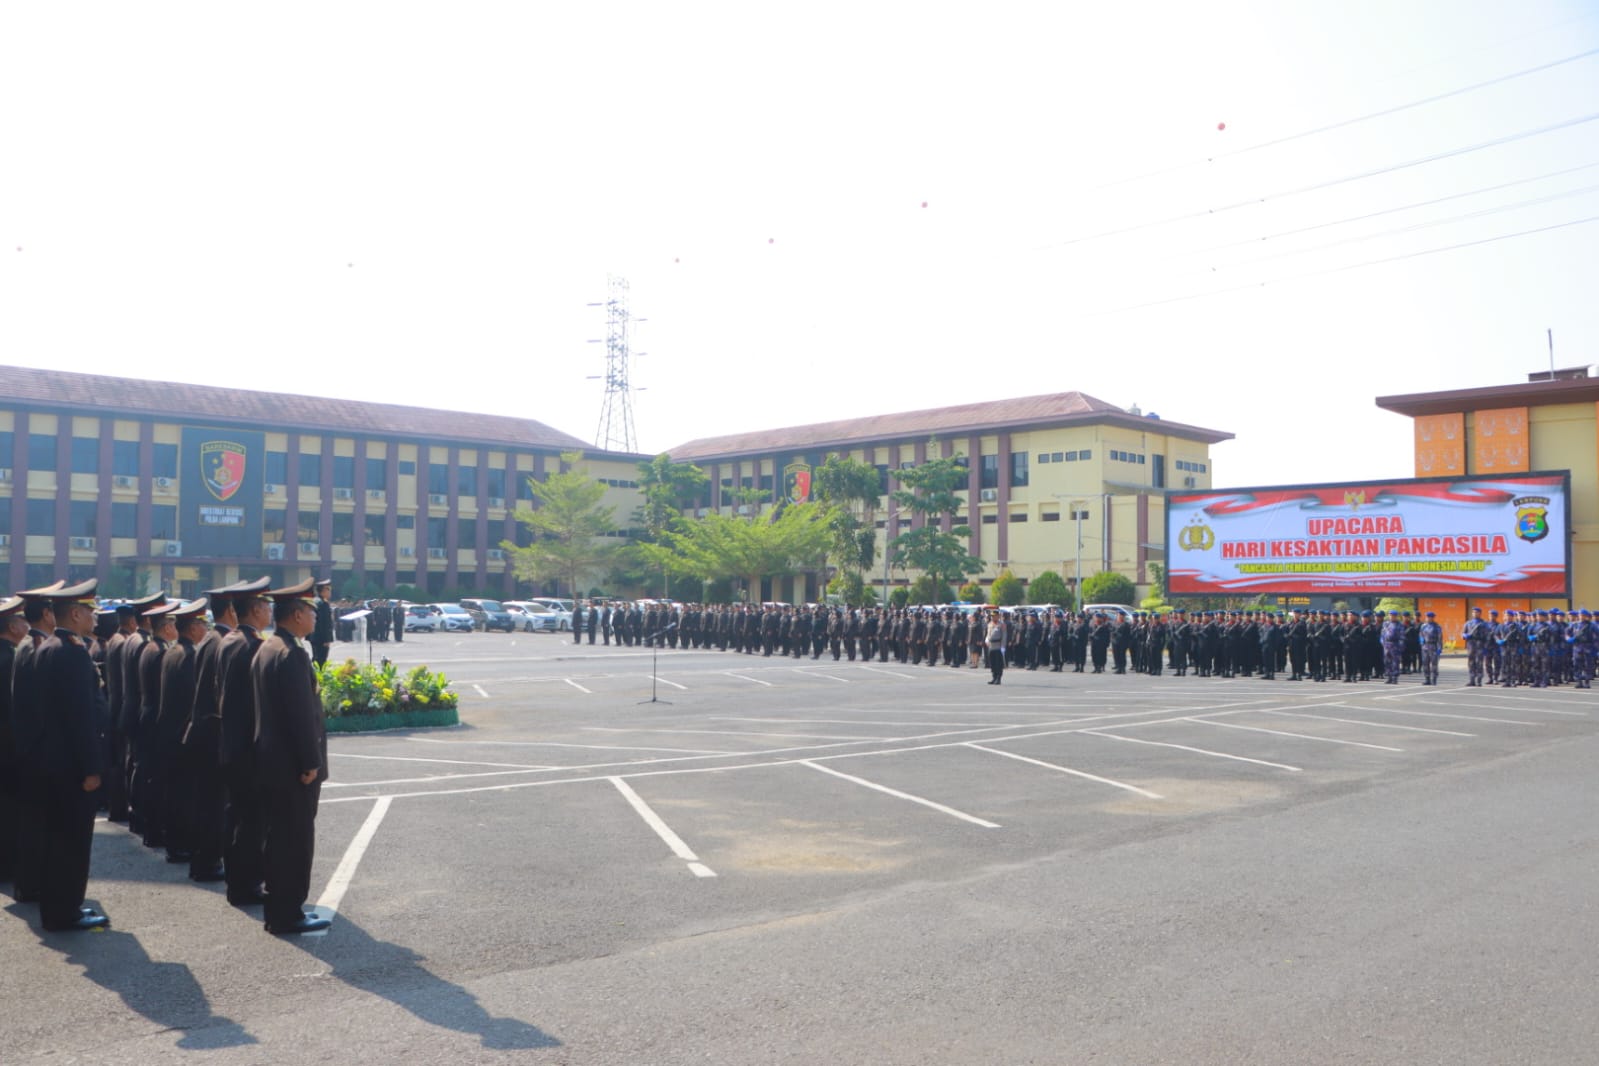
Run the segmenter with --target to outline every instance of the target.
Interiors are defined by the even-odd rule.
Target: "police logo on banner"
[[[232,498],[243,484],[247,453],[246,447],[240,443],[225,441],[214,441],[200,444],[200,463],[203,480],[208,491],[219,501],[226,501]]]
[[[783,468],[785,498],[791,503],[803,503],[808,501],[811,490],[812,468],[807,463],[791,463]]]
[[[1516,536],[1530,543],[1536,542],[1547,536],[1549,532],[1547,517],[1549,499],[1545,497],[1524,497],[1513,500],[1513,505],[1518,508],[1516,518]]]

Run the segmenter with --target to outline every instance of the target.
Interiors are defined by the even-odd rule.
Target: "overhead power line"
[[[1095,191],[1178,172],[1196,166],[1236,157],[1340,129],[1363,122],[1390,116],[1556,68],[1563,65],[1599,55],[1599,47],[1543,64],[1402,104],[1323,125],[1209,157],[1117,179],[1091,188]]]
[[[1082,236],[1046,246],[1042,250],[1050,250],[1224,213],[1246,207],[1267,203],[1395,172],[1569,128],[1599,119],[1599,112],[1545,126],[1522,131],[1459,148],[1432,154],[1395,164],[1250,199],[1237,201],[1211,208],[1158,219]]]

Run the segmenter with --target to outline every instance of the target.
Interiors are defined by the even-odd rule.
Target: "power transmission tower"
[[[607,312],[606,371],[602,376],[605,383],[604,399],[595,441],[596,446],[603,449],[630,452],[637,451],[629,378],[629,344],[628,337],[630,318],[627,304],[629,284],[626,279],[612,275],[608,277],[608,300],[588,306],[604,306]]]

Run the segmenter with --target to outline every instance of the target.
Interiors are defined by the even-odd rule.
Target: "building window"
[[[1029,517],[1026,512],[1016,512],[1009,515],[1009,522],[1013,524],[1027,522]]]
[[[415,516],[412,514],[400,514],[396,516],[396,528],[403,530],[411,530],[415,528]]]
[[[879,491],[878,496],[886,496],[889,491],[889,467],[885,464],[875,464],[875,468],[878,474]]]
[[[167,540],[176,539],[178,535],[177,516],[177,509],[175,505],[157,504],[150,507],[151,519],[151,539]]]
[[[268,543],[283,543],[286,535],[286,510],[281,508],[270,508],[263,511],[263,542]]]
[[[462,466],[457,468],[457,491],[460,496],[469,497],[477,497],[478,471],[475,466]]]
[[[137,441],[114,440],[112,444],[112,474],[118,476],[137,477],[139,472],[139,445]]]
[[[332,516],[332,537],[334,545],[353,545],[354,541],[353,514],[346,512],[335,512]]]
[[[760,476],[760,489],[765,492],[770,493],[774,490],[774,479],[772,474],[764,474]]]
[[[982,515],[981,520],[982,524],[987,525],[997,524],[998,520],[998,515],[993,513],[987,513]]]
[[[72,500],[69,506],[69,522],[68,535],[75,537],[94,537],[97,533],[97,502],[88,500]]]
[[[297,515],[297,540],[305,542],[318,542],[320,537],[320,511],[298,510]]]
[[[385,542],[386,520],[384,516],[369,513],[364,516],[364,545],[370,547],[382,547]]]
[[[446,464],[430,463],[428,469],[428,494],[433,495],[447,495],[449,491],[449,468]]]
[[[898,519],[898,529],[907,529],[911,527],[912,523],[912,519],[907,517],[902,517]]]
[[[1037,454],[1037,462],[1041,464],[1046,464],[1051,462],[1051,458],[1050,453],[1042,452]]]
[[[137,535],[137,504],[131,503],[113,502],[111,506],[111,537],[132,538]]]
[[[979,482],[979,488],[997,488],[999,484],[999,455],[981,455]]]
[[[1084,449],[1077,453],[1080,459],[1084,461],[1092,460],[1092,450]]]
[[[0,531],[10,535],[12,522],[12,501],[10,496],[0,497]]]
[[[491,468],[486,470],[486,495],[491,498],[504,499],[506,495],[505,489],[506,483],[506,470],[502,468]]]
[[[382,458],[365,458],[365,484],[368,489],[387,489],[387,460]]]
[[[1011,470],[1010,483],[1011,487],[1026,487],[1029,483],[1029,455],[1025,452],[1016,452],[1011,455]]]
[[[7,430],[0,430],[0,464],[4,464],[8,468],[13,466],[13,452],[15,445],[15,439],[13,431]]]
[[[51,499],[27,499],[26,504],[26,534],[36,536],[53,536],[55,532],[55,501]],[[13,548],[13,553],[18,549]]]
[[[319,486],[321,482],[321,455],[312,453],[299,453],[297,459],[297,470],[298,484],[302,486]]]
[[[1041,522],[1059,522],[1061,517],[1059,512],[1045,512],[1041,514]]]
[[[29,433],[29,442],[28,461],[30,470],[47,471],[56,471],[56,437],[48,435]]]
[[[1051,453],[1052,461],[1058,463],[1063,461],[1064,453],[1058,451]]]
[[[474,549],[476,544],[478,528],[478,520],[474,518],[463,518],[458,520],[457,542],[459,547],[465,549]]]
[[[399,476],[416,476],[416,462],[408,460],[400,460],[398,463],[398,472]]]
[[[337,488],[354,489],[354,457],[340,456],[335,455],[333,459],[333,486]],[[335,543],[340,543],[336,539]]]
[[[515,475],[517,483],[517,496],[518,500],[530,501],[534,498],[532,489],[533,477],[529,474],[519,472]]]
[[[97,474],[99,467],[99,440],[94,438],[73,437],[71,444],[71,469],[72,473]],[[78,534],[86,536],[93,534]]]
[[[263,479],[266,484],[282,486],[287,482],[288,457],[286,452],[267,451],[265,455],[263,470]]]
[[[428,517],[427,522],[427,547],[432,548],[445,548],[447,543],[447,531],[448,519],[444,517]]]

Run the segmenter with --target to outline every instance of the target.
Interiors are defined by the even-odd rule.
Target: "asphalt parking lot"
[[[0,926],[0,1062],[288,1062],[813,1063],[1481,1063],[1594,1061],[1592,882],[1599,866],[1593,818],[1594,694],[1570,689],[1465,689],[1463,662],[1446,662],[1440,687],[1128,676],[1011,671],[998,689],[976,670],[662,650],[655,679],[649,650],[580,646],[557,634],[417,634],[371,652],[445,671],[461,695],[461,727],[330,738],[331,780],[323,792],[313,898],[335,921],[328,934],[281,940],[112,826],[100,825],[89,895],[113,918],[109,933],[42,934],[32,909],[11,905]]]

